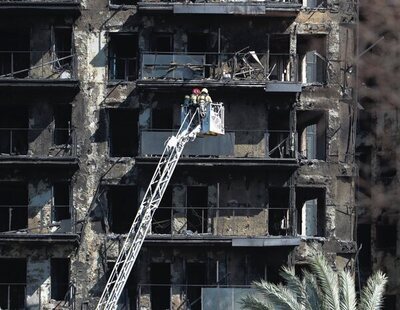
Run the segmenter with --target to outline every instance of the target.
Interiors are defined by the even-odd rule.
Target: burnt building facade
[[[224,102],[226,135],[214,137],[199,137],[187,146],[161,203],[153,218],[152,226],[119,303],[125,309],[237,309],[240,298],[249,292],[252,281],[262,279],[279,282],[279,266],[287,264],[302,268],[311,243],[321,247],[339,268],[354,268],[355,240],[355,180],[357,170],[354,159],[355,140],[351,65],[355,47],[354,28],[356,9],[353,1],[286,0],[243,2],[185,2],[109,0],[0,1],[0,88],[2,112],[0,116],[0,228],[0,307],[7,309],[51,309],[55,308],[94,309],[147,187],[167,139],[180,126],[180,104],[193,87],[207,88],[214,102]]]

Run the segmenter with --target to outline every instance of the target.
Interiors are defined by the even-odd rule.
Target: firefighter
[[[198,103],[198,98],[201,92],[200,89],[196,88],[195,87],[192,91],[192,93],[190,97],[191,105],[193,106],[197,106],[199,102]]]
[[[204,118],[206,114],[207,108],[207,107],[212,101],[211,96],[210,98],[208,90],[207,88],[203,88],[201,91],[200,95],[198,97],[198,103],[200,107],[200,116]]]

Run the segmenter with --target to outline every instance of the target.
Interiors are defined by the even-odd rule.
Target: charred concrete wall
[[[142,152],[141,137],[144,132],[157,133],[156,129],[175,131],[180,123],[180,103],[192,87],[208,87],[214,101],[224,102],[226,130],[233,150],[229,153],[216,150],[209,154],[197,150],[184,155],[170,184],[170,200],[165,200],[155,216],[160,222],[167,223],[164,233],[157,233],[157,227],[152,227],[120,303],[143,309],[158,308],[154,303],[154,283],[163,292],[163,286],[169,290],[170,307],[174,309],[194,298],[202,285],[248,286],[253,280],[262,277],[274,281],[280,281],[276,272],[281,264],[302,265],[309,243],[316,242],[330,255],[339,267],[352,263],[354,251],[354,178],[357,174],[353,156],[351,109],[348,96],[351,92],[351,75],[343,71],[351,61],[354,44],[352,33],[344,25],[355,15],[352,7],[328,1],[328,6],[315,9],[300,7],[289,16],[234,16],[159,14],[139,10],[137,6],[110,8],[107,0],[81,1],[79,15],[67,13],[33,15],[26,21],[16,10],[15,16],[2,19],[0,29],[16,29],[22,18],[29,29],[29,50],[42,50],[47,52],[30,62],[31,67],[51,59],[54,54],[54,27],[71,27],[75,75],[66,75],[69,85],[60,74],[51,77],[53,91],[29,87],[23,94],[13,90],[2,91],[10,98],[6,104],[27,106],[27,128],[40,128],[39,133],[29,137],[29,152],[0,163],[2,183],[25,182],[27,194],[27,226],[11,234],[7,229],[2,239],[1,258],[26,258],[26,307],[33,309],[50,309],[60,302],[51,298],[52,258],[69,258],[69,280],[74,294],[66,294],[67,302],[59,305],[79,309],[94,309],[124,239],[124,232],[114,232],[116,218],[127,224],[137,209],[146,189],[159,154]],[[249,46],[249,51],[255,51],[264,66],[271,60],[271,68],[283,68],[275,77],[244,77],[235,82],[231,75],[226,82],[210,74],[202,80],[172,80],[168,78],[141,78],[142,54],[156,51],[154,34],[169,35],[170,53],[189,53],[193,48],[193,33],[207,37],[205,50],[194,52],[219,54],[204,59],[214,65],[229,61],[221,54],[233,54]],[[113,35],[130,35],[136,39],[136,78],[119,80],[112,77]],[[66,230],[63,221],[54,221],[55,191],[53,185],[58,182],[69,183],[70,229]],[[70,106],[70,128],[75,137],[67,143],[55,144],[51,129],[57,126],[57,106]],[[124,155],[113,154],[117,138],[136,141]],[[35,68],[28,73],[33,80],[51,75],[55,68],[48,66],[35,75]],[[313,52],[313,60],[318,66],[312,79],[307,70],[307,52]],[[169,275],[164,278],[152,278],[152,270],[160,270]],[[109,194],[116,188],[125,188],[123,196]],[[163,143],[161,134],[152,136],[155,143]],[[279,62],[268,54],[286,55]],[[13,246],[12,241],[23,237],[25,242]],[[71,87],[74,77],[79,81],[79,88]],[[133,120],[123,118],[124,113],[131,113]],[[220,75],[224,68],[222,64],[216,70]],[[207,144],[206,137],[195,142]],[[70,156],[58,155],[73,151]]]

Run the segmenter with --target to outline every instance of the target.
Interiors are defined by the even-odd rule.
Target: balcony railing
[[[150,305],[159,307],[156,309],[174,309],[187,310],[194,309],[213,310],[217,309],[234,310],[242,309],[241,299],[250,294],[257,294],[256,290],[248,285],[227,285],[177,284],[137,284],[137,290],[138,294],[136,299],[137,309],[146,308],[150,308]]]
[[[55,52],[47,51],[0,51],[0,79],[75,79],[76,77],[75,73],[76,57],[69,51],[59,51]]]
[[[58,128],[54,129],[48,128],[0,128],[0,157],[5,156],[46,157],[76,157],[76,137],[74,129],[64,128]]]
[[[296,154],[295,149],[295,140],[296,134],[289,131],[284,131],[272,130],[268,131],[262,130],[239,130],[233,131],[227,130],[224,136],[208,137],[204,139],[199,138],[187,146],[182,155],[191,156],[209,156],[225,158],[254,158],[277,159],[295,159]],[[173,130],[142,130],[140,136],[140,156],[156,156],[161,155],[164,148],[165,141],[173,134]]]
[[[180,235],[191,236],[189,235],[207,234],[217,236],[264,236],[268,235],[275,236],[283,236],[290,234],[288,207],[283,207],[257,208],[245,206],[243,207],[222,207],[218,208],[206,207],[189,207],[185,208],[169,207],[161,207],[157,209],[154,215],[152,223],[151,235],[163,234]]]
[[[74,214],[72,206],[68,205],[57,205],[49,206],[51,209],[51,222],[47,223],[44,223],[47,213],[47,206],[15,205],[6,205],[0,204],[0,232],[10,232],[39,233],[69,233],[73,232],[73,228]],[[38,213],[38,223],[35,224],[36,218],[29,219],[30,223],[28,228],[28,210],[34,210],[36,215]]]
[[[129,58],[113,57],[109,57],[109,81],[133,81],[137,79],[137,58]]]
[[[21,310],[26,309],[25,305],[26,293],[26,284],[18,283],[0,283],[0,309],[9,310]]]
[[[236,81],[250,81],[263,83],[268,81],[297,82],[297,58],[295,55],[283,54],[257,53],[252,51],[237,53],[143,53],[141,59],[141,67],[140,78],[143,80],[181,80],[185,81],[194,80],[206,80],[223,82]]]

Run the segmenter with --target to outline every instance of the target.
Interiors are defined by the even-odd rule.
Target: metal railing
[[[48,206],[50,208],[49,213],[51,212],[51,222],[46,224],[45,222],[47,218],[46,213],[47,206],[32,206],[27,204],[21,205],[12,205],[10,204],[6,205],[0,204],[0,233],[11,232],[40,233],[70,233],[74,231],[73,222],[74,224],[74,214],[73,207],[69,205],[56,205]],[[38,226],[30,225],[32,227],[28,227],[28,209],[30,210],[34,210],[40,215],[36,218],[39,224]]]
[[[0,309],[9,310],[21,310],[26,309],[25,305],[26,295],[26,284],[20,283],[0,283]]]
[[[76,72],[75,68],[76,64],[76,56],[70,51],[0,51],[0,79],[72,79],[76,78]]]
[[[199,80],[206,79],[227,82],[231,80],[264,82],[272,80],[290,82],[297,82],[297,55],[283,54],[257,53],[254,51],[246,51],[248,52],[228,53],[164,53],[144,52],[141,56],[141,66],[140,79],[163,79],[186,80]]]
[[[76,134],[74,130],[70,128],[0,128],[0,156],[28,156],[51,157],[75,157],[77,149],[76,138]]]
[[[183,153],[184,156],[210,156],[224,158],[255,158],[278,159],[296,159],[296,132],[280,130],[229,130],[228,128],[223,136],[214,137],[205,139],[198,139],[186,147]],[[161,154],[166,140],[175,130],[146,129],[140,131],[140,154],[143,156],[151,156]]]
[[[263,236],[267,235],[276,236],[285,236],[290,234],[291,230],[289,216],[289,208],[285,206],[274,206],[263,208],[259,208],[245,206],[241,207],[186,207],[182,208],[174,207],[159,207],[155,212],[152,223],[151,235],[163,234],[180,235],[188,235],[207,234],[219,236],[252,236],[256,235]]]
[[[113,57],[109,57],[109,81],[133,81],[137,79],[137,58],[131,58]]]

